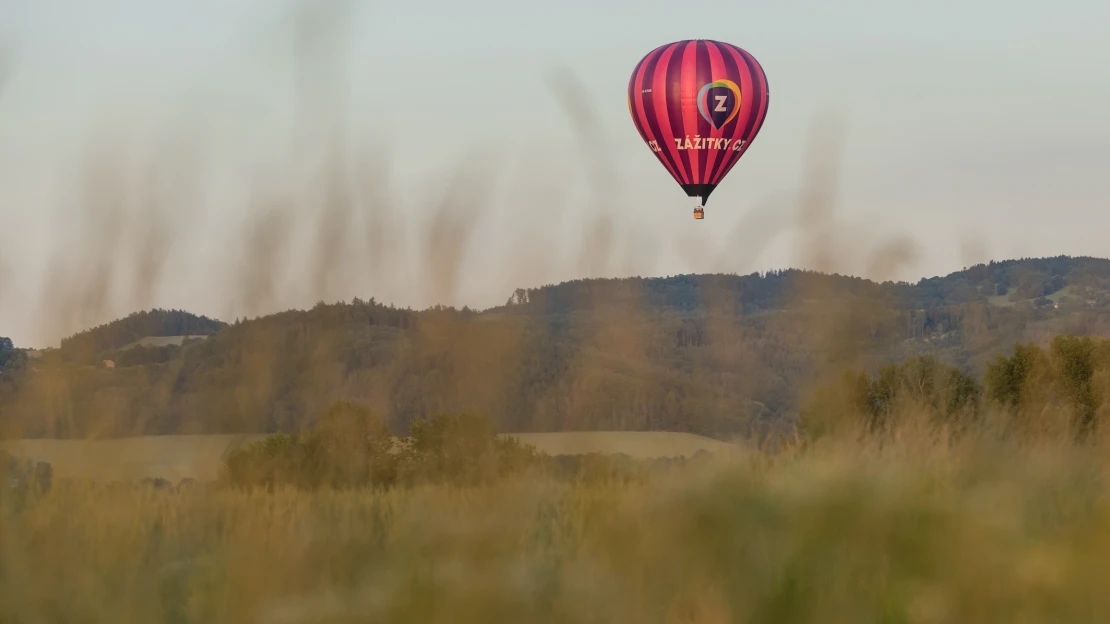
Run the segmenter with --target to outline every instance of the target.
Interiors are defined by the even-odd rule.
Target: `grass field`
[[[0,447],[18,457],[49,462],[57,479],[78,478],[102,481],[124,481],[158,477],[174,482],[187,478],[203,481],[214,480],[227,453],[263,435],[218,435],[151,436],[104,440],[79,440],[37,439],[0,441]]]
[[[161,477],[175,483],[186,478],[202,481],[215,480],[221,465],[229,452],[265,435],[260,434],[244,435],[211,435],[150,436],[107,440],[71,440],[37,439],[0,441],[0,447],[19,457],[49,462],[58,478],[84,478],[102,481],[122,481]],[[734,447],[730,444],[709,438],[685,433],[659,432],[569,432],[509,434],[549,454],[622,453],[638,458],[657,457],[693,456],[698,450],[717,451]]]
[[[268,622],[614,622],[645,623],[1100,622],[1110,610],[1104,563],[1110,559],[1110,501],[1106,498],[1110,463],[1104,450],[971,442],[953,446],[906,435],[884,443],[832,443],[770,456],[750,451],[646,481],[574,483],[510,478],[488,487],[423,486],[382,491],[246,493],[228,490],[149,490],[64,484],[19,509],[0,514],[0,622]]]
[[[735,449],[735,445],[695,434],[671,432],[561,432],[557,433],[526,433],[506,434],[519,438],[522,443],[531,445],[549,454],[623,453],[638,458],[673,457],[682,456],[691,457],[699,451],[717,452]]]

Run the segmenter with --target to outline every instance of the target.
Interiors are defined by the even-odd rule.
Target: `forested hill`
[[[747,275],[710,275],[575,281],[515,292],[504,306],[481,312],[443,308],[415,311],[358,300],[226,324],[176,311],[149,311],[85,332],[31,359],[10,344],[0,366],[0,422],[7,436],[110,436],[161,433],[255,432],[297,429],[337,397],[367,402],[402,433],[411,419],[446,410],[471,409],[489,414],[505,432],[606,429],[688,431],[726,438],[787,424],[795,414],[811,380],[845,366],[872,366],[927,352],[976,373],[986,359],[1020,341],[1043,342],[1058,332],[1110,335],[1110,259],[1056,257],[995,262],[916,283],[877,283],[858,278],[793,270]],[[203,335],[208,339],[175,345],[129,347],[145,335]]]
[[[182,336],[204,336],[214,334],[227,324],[220,321],[178,310],[155,310],[132,313],[126,317],[79,333],[62,340],[60,348],[68,361],[88,361],[94,359],[104,352],[126,346],[141,339],[149,337]]]
[[[532,310],[545,313],[563,313],[634,303],[658,309],[698,310],[720,303],[722,297],[733,300],[747,312],[784,308],[797,302],[799,294],[817,297],[880,297],[899,309],[932,309],[975,302],[1004,306],[1026,302],[1032,305],[1046,305],[1040,297],[1076,297],[1084,301],[1105,295],[1110,284],[1110,259],[1060,256],[1053,258],[1012,260],[982,264],[942,277],[923,279],[916,284],[901,282],[876,283],[862,278],[798,270],[789,270],[747,275],[689,275],[664,278],[632,278],[612,280],[577,280],[535,289],[519,289],[507,305],[528,302]]]

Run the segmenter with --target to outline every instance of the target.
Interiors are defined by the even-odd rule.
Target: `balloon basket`
[[[694,215],[694,219],[699,220],[704,219],[704,208],[700,206],[695,208],[693,213]]]

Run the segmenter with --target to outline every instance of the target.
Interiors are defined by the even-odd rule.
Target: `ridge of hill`
[[[1021,341],[1043,342],[1056,333],[1110,335],[1110,259],[1060,257],[989,262],[911,284],[793,269],[746,275],[684,275],[655,278],[584,279],[516,291],[504,305],[482,311],[437,306],[420,312],[357,299],[227,324],[179,311],[142,312],[79,334],[37,358],[35,365],[0,375],[0,422],[6,435],[38,437],[109,437],[180,433],[253,433],[294,430],[307,424],[323,406],[340,397],[364,402],[380,412],[399,433],[413,420],[445,410],[474,409],[490,415],[502,431],[545,432],[594,430],[687,432],[722,438],[757,435],[789,425],[807,388],[820,374],[844,366],[873,366],[919,354],[932,354],[967,371],[980,372],[985,360]],[[204,341],[124,348],[145,337],[206,334]]]
[[[226,323],[180,310],[153,309],[148,311],[134,312],[123,318],[91,328],[62,339],[60,350],[67,360],[89,360],[106,351],[123,348],[149,338],[179,336],[205,336],[213,334],[225,327]]]

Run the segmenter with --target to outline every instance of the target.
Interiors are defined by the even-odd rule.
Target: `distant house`
[[[106,368],[113,369],[115,368],[115,362],[111,360],[103,360],[103,363]]]
[[[1087,300],[1086,302],[1088,306],[1095,306],[1097,302],[1096,300]]]

